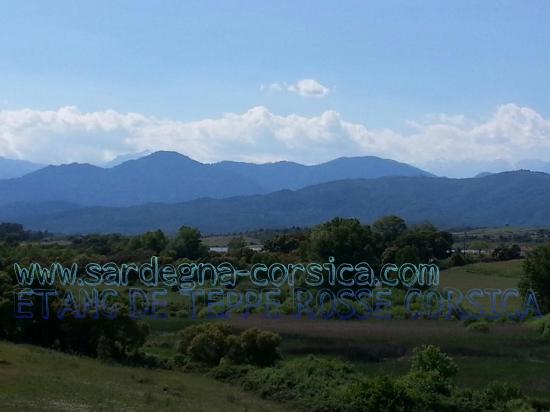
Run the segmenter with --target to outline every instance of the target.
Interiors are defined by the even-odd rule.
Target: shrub
[[[411,366],[411,372],[435,372],[443,378],[445,379],[452,378],[458,373],[458,368],[454,361],[446,354],[442,352],[439,348],[433,345],[425,345],[419,348],[414,348]]]
[[[455,266],[463,266],[467,264],[467,260],[466,259],[462,253],[453,253],[451,257],[450,256],[449,264],[454,267]]]
[[[405,319],[408,317],[408,313],[406,309],[402,306],[393,306],[391,309],[391,314],[392,318],[397,319]]]
[[[388,412],[413,411],[414,401],[408,394],[404,386],[397,381],[384,376],[369,380],[363,380],[350,386],[345,395],[345,399],[350,411]]]
[[[524,273],[520,281],[519,287],[524,295],[530,288],[535,292],[540,309],[543,314],[550,313],[550,244],[538,247],[529,253],[524,263]]]
[[[453,379],[459,370],[453,360],[436,346],[429,345],[414,349],[410,372],[399,380],[401,384],[405,387],[408,395],[414,400],[416,405],[419,405],[419,410],[442,410],[447,396],[451,395],[455,387]]]
[[[255,367],[248,365],[239,365],[234,363],[230,360],[225,357],[220,360],[219,365],[212,369],[210,373],[213,377],[219,380],[233,382],[239,381],[249,373]]]
[[[529,323],[529,324],[536,332],[540,334],[541,337],[548,339],[550,339],[550,314],[548,314],[543,317],[534,320]]]
[[[120,313],[115,319],[111,320],[101,318],[96,320],[88,318],[84,319],[75,319],[69,316],[60,322],[57,332],[57,345],[60,350],[94,356],[98,356],[104,360],[124,360],[129,354],[138,349],[144,344],[150,330],[146,324],[134,320],[124,313]],[[40,321],[46,323],[48,321]]]
[[[226,352],[226,336],[220,328],[209,328],[195,335],[192,339],[187,348],[187,352],[193,360],[210,365],[217,365]]]
[[[485,399],[488,404],[493,403],[507,402],[507,401],[515,399],[522,399],[523,397],[520,389],[515,385],[509,383],[503,382],[493,382],[488,385],[484,391],[483,395]]]
[[[535,412],[535,410],[526,400],[522,399],[514,399],[506,402],[503,407],[503,411],[508,412]]]
[[[180,332],[180,340],[177,348],[180,353],[189,355],[191,361],[202,363],[208,365],[218,365],[223,356],[235,364],[250,364],[262,366],[271,366],[280,356],[277,349],[281,341],[281,337],[276,333],[254,329],[249,329],[243,332],[238,336],[230,333],[229,327],[216,323],[207,323],[189,327]]]
[[[241,363],[247,363],[262,366],[272,366],[280,357],[277,349],[281,341],[281,336],[275,333],[267,331],[261,331],[257,329],[248,329],[241,334],[238,340],[238,343],[242,352]]]
[[[102,360],[109,360],[113,359],[113,343],[110,339],[105,337],[106,336],[101,336],[96,347],[97,357]]]
[[[226,336],[230,334],[230,327],[217,323],[203,323],[205,324],[194,325],[184,328],[179,334],[179,340],[177,348],[179,352],[186,353],[190,345],[192,340],[198,335],[204,333],[214,333],[218,332]]]
[[[353,369],[348,363],[334,359],[327,359],[309,355],[309,356],[292,360],[279,365],[280,366],[253,370],[243,380],[244,387],[258,392],[262,397],[278,400],[298,400],[311,411],[344,411],[346,402],[343,401],[343,395],[346,389],[358,379]]]
[[[480,332],[485,333],[489,332],[490,328],[490,323],[483,319],[479,320],[477,320],[468,324],[465,328],[470,332]]]

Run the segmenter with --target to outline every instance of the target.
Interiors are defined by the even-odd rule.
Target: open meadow
[[[275,404],[261,399],[234,386],[217,381],[208,376],[171,371],[112,365],[88,358],[70,355],[33,346],[0,342],[0,410],[5,411],[165,411],[228,411],[232,412],[255,411],[283,411]]]

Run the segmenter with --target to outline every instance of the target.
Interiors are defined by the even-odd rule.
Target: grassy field
[[[362,371],[368,374],[401,374],[408,370],[411,352],[414,347],[424,344],[435,344],[455,358],[460,370],[458,377],[459,384],[466,387],[478,388],[492,381],[506,381],[519,384],[528,395],[550,400],[550,342],[537,336],[526,323],[502,322],[491,322],[487,331],[470,331],[463,322],[440,320],[409,320],[399,319],[389,320],[347,321],[297,320],[289,317],[278,320],[266,320],[259,316],[254,316],[245,321],[237,317],[230,322],[238,328],[255,327],[277,331],[285,337],[282,350],[287,359],[309,353],[315,353],[325,356],[334,356],[350,360]],[[522,272],[523,260],[503,262],[478,263],[441,271],[441,287],[454,287],[466,291],[471,288],[516,288]]]
[[[480,388],[493,381],[506,381],[519,384],[529,396],[550,400],[550,342],[538,336],[526,323],[504,322],[491,322],[487,331],[470,331],[463,322],[440,320],[409,320],[405,319],[353,321],[295,319],[289,316],[270,321],[258,313],[246,319],[234,313],[229,323],[237,329],[256,328],[278,332],[283,336],[281,351],[284,362],[312,353],[322,356],[342,358],[351,362],[358,371],[370,376],[382,374],[399,375],[409,370],[412,348],[425,344],[435,344],[454,358],[459,367],[458,382],[462,387]],[[71,410],[111,410],[268,411],[282,410],[276,405],[262,400],[234,385],[223,384],[204,375],[186,374],[175,371],[150,370],[109,365],[90,359],[66,355],[34,347],[0,343],[0,410]],[[515,261],[473,264],[441,272],[441,285],[463,289],[491,287],[498,288],[516,287],[521,274],[522,260]],[[166,319],[147,319],[152,333],[144,348],[147,353],[168,359],[174,355],[178,331],[196,322],[182,317],[173,317]]]
[[[441,271],[440,276],[440,288],[453,287],[465,292],[471,289],[477,288],[481,289],[490,288],[497,288],[503,291],[509,288],[516,289],[523,270],[523,259],[499,262],[479,263],[456,267]],[[510,309],[517,310],[520,305],[519,299],[510,299]],[[478,300],[487,311],[490,307],[490,301],[488,297]],[[466,303],[464,308],[471,309]]]
[[[260,399],[251,394],[242,391],[238,387],[221,383],[203,375],[187,374],[175,371],[166,371],[108,365],[92,359],[72,356],[36,347],[0,342],[0,410],[7,411],[199,411],[282,411],[277,405]]]
[[[459,368],[457,383],[461,386],[476,389],[482,388],[490,382],[510,382],[520,385],[525,393],[536,398],[550,400],[550,379],[549,375],[550,363],[540,360],[525,358],[516,359],[501,357],[458,356],[453,358]],[[389,360],[377,363],[356,363],[359,370],[370,376],[375,376],[381,374],[396,376],[404,374],[409,370],[410,361],[407,357]]]
[[[479,388],[493,381],[504,381],[516,383],[529,395],[550,400],[550,341],[540,338],[526,323],[491,323],[487,332],[471,331],[459,321],[430,320],[352,321],[331,321],[284,318],[280,320],[268,320],[255,316],[245,320],[235,318],[230,324],[241,328],[256,327],[276,331],[284,336],[282,350],[285,360],[309,353],[345,359],[351,362],[368,375],[385,374],[398,375],[406,372],[409,368],[412,349],[423,344],[435,344],[454,358],[459,367],[458,383],[464,387]]]
[[[476,263],[463,266],[454,267],[441,272],[441,281],[443,286],[451,286],[461,288],[480,287],[491,282],[492,287],[515,287],[523,271],[523,259],[509,261],[482,263]]]

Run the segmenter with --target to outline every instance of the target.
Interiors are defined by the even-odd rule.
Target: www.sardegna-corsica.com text
[[[118,315],[120,299],[124,296],[131,317],[165,317],[169,288],[188,300],[190,318],[196,318],[198,310],[206,310],[207,317],[226,317],[233,312],[246,315],[255,310],[267,315],[280,313],[283,306],[290,299],[292,303],[291,314],[318,317],[320,308],[324,310],[322,317],[344,319],[391,318],[392,290],[399,288],[405,291],[402,306],[410,318],[454,318],[465,319],[506,316],[520,318],[540,314],[535,294],[530,290],[522,297],[517,289],[471,289],[465,292],[455,288],[439,289],[440,272],[436,264],[386,264],[376,273],[367,262],[335,264],[332,258],[323,263],[291,264],[274,263],[269,265],[258,263],[247,269],[236,269],[229,261],[218,264],[206,263],[182,263],[178,265],[161,265],[158,258],[154,256],[144,264],[88,263],[81,273],[76,262],[68,267],[56,262],[46,267],[34,262],[26,267],[14,264],[15,276],[22,289],[14,294],[15,318],[29,318],[36,316],[35,307],[42,308],[40,317],[50,317],[48,300],[61,297],[61,306],[55,315],[60,319],[70,314],[78,318],[90,316],[112,318]],[[250,287],[236,288],[241,280]],[[465,303],[474,311],[465,311]],[[115,288],[126,288],[123,294]],[[66,289],[56,289],[56,284]]]
[[[383,286],[394,287],[401,285],[405,287],[422,286],[432,287],[439,285],[439,267],[434,264],[385,264],[377,274],[368,262],[354,264],[344,263],[336,265],[332,257],[325,263],[289,264],[276,263],[270,264],[256,263],[248,269],[236,269],[229,261],[217,264],[207,263],[182,263],[177,265],[160,264],[158,257],[152,256],[149,262],[141,264],[131,263],[88,263],[81,272],[78,264],[74,263],[68,266],[56,263],[46,266],[35,263],[25,266],[14,264],[14,270],[18,284],[23,287],[32,285],[51,286],[58,284],[64,286],[127,286],[133,282],[138,282],[147,287],[176,287],[181,290],[191,290],[197,287],[235,287],[239,279],[247,278],[255,287],[279,287],[286,285],[293,287],[298,283],[310,287],[328,286],[357,287],[365,286],[372,287]]]

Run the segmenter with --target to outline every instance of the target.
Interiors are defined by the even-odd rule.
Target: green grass
[[[457,357],[453,358],[459,369],[456,381],[460,387],[475,389],[484,388],[489,382],[507,382],[519,385],[524,393],[531,397],[550,400],[550,362],[548,361],[525,358],[483,357]],[[382,362],[372,363],[356,363],[357,370],[372,377],[382,374],[393,376],[399,376],[407,373],[410,367],[410,358],[402,356],[402,358],[386,360]]]
[[[440,272],[440,288],[452,287],[459,289],[465,293],[469,290],[478,288],[480,289],[493,288],[500,289],[503,291],[509,288],[517,289],[519,280],[523,272],[523,260],[511,260],[511,261],[480,263],[471,264],[463,266],[451,268]],[[509,310],[515,310],[520,308],[520,299],[510,299],[509,304]],[[490,310],[490,300],[487,296],[478,300],[486,310]],[[500,299],[497,297],[497,305],[500,305]],[[465,303],[465,309],[472,309]]]
[[[0,410],[5,411],[186,411],[278,411],[283,410],[276,405],[244,392],[236,386],[221,383],[204,375],[186,374],[176,371],[151,370],[105,364],[92,359],[68,355],[36,347],[0,342]]]
[[[476,278],[481,281],[488,277],[492,280],[495,278],[502,278],[519,280],[523,272],[523,264],[524,260],[518,259],[519,260],[514,260],[498,262],[476,263],[463,266],[455,267],[445,270],[441,272],[441,279],[442,281],[448,278],[455,281],[459,276],[471,276]]]
[[[337,357],[350,361],[362,372],[370,376],[382,374],[401,375],[409,371],[412,348],[426,344],[434,344],[454,358],[459,367],[457,382],[459,386],[479,389],[494,381],[506,381],[520,385],[527,395],[550,400],[550,342],[542,338],[524,323],[503,322],[491,322],[487,332],[469,331],[462,322],[438,320],[344,321],[315,321],[284,319],[277,321],[269,321],[253,316],[246,322],[232,322],[242,327],[248,324],[279,332],[283,335],[282,352],[285,361],[311,353],[328,357]]]

